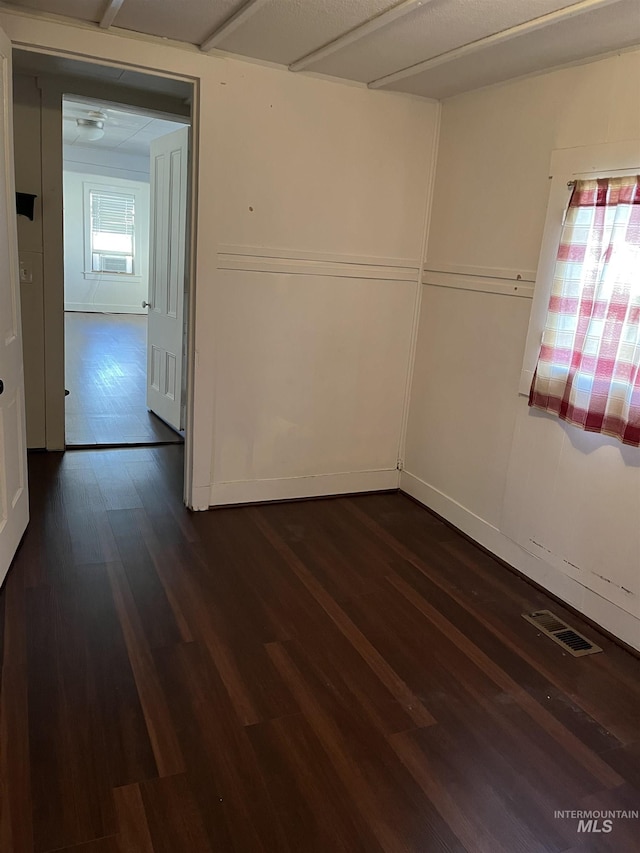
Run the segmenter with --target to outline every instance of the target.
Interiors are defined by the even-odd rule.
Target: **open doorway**
[[[177,304],[184,296],[183,280],[185,249],[188,126],[182,117],[159,117],[151,111],[96,99],[68,95],[63,98],[64,271],[65,350],[65,429],[67,447],[171,443],[183,441],[181,363],[184,350],[183,306]],[[164,327],[159,329],[158,313],[163,315]],[[177,329],[163,328],[172,321]]]
[[[154,412],[160,399],[173,411],[164,414],[165,420],[177,424],[184,437],[184,453],[179,445],[173,445],[183,464],[183,499],[188,506],[193,506],[193,438],[194,330],[195,221],[199,95],[196,79],[189,76],[170,76],[135,67],[106,64],[91,56],[83,57],[19,48],[13,49],[15,168],[17,189],[34,197],[33,217],[18,216],[18,233],[26,408],[27,449],[63,450],[67,446],[65,432],[65,308],[63,206],[63,99],[66,94],[77,100],[97,101],[108,108],[132,110],[150,118],[181,123],[182,144],[161,149],[154,167],[148,166],[150,208],[154,175],[161,177],[165,202],[157,219],[149,223],[160,236],[158,258],[149,257],[149,301],[154,307],[147,312],[155,321],[148,320],[146,376],[153,377],[148,388],[155,393]],[[185,237],[176,252],[168,233],[177,223]],[[150,268],[155,261],[158,265],[158,275]],[[170,142],[174,133],[162,137]]]

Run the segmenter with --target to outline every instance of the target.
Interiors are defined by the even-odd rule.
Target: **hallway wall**
[[[32,448],[43,448],[46,443],[45,414],[44,300],[43,261],[42,198],[41,147],[41,107],[40,92],[35,77],[16,75],[14,79],[14,122],[16,191],[36,195],[33,222],[22,215],[17,217],[20,265],[27,273],[21,276],[20,288],[25,381],[25,401],[27,428],[27,447]]]

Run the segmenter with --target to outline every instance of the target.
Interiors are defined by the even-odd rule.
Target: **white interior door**
[[[186,221],[189,128],[181,129],[152,141],[150,152],[150,218],[148,324],[147,407],[176,429],[183,429],[182,408],[183,336],[184,308]]]
[[[0,538],[0,584],[4,579],[29,519],[27,476],[23,355],[22,349],[19,292],[18,256],[14,180],[12,111],[11,42],[0,29],[0,84],[3,102],[0,114]]]

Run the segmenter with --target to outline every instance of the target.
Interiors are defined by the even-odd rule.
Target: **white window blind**
[[[90,203],[92,271],[132,274],[134,270],[135,216],[135,196],[130,193],[91,190],[89,195]]]

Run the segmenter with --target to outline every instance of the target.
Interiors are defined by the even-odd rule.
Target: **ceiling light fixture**
[[[87,141],[96,141],[100,139],[104,136],[104,120],[100,119],[86,118],[88,119],[79,118],[76,119],[77,129],[80,139]]]

